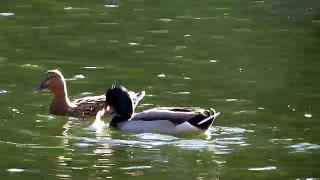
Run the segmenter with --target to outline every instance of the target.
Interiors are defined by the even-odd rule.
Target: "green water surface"
[[[320,0],[267,0],[263,1],[243,0],[47,0],[0,0],[0,179],[185,179],[320,179],[320,102],[320,21],[313,15],[320,12]],[[125,85],[135,91],[145,90],[147,95],[136,110],[140,111],[158,106],[189,106],[212,107],[221,112],[207,136],[175,136],[149,133],[135,134],[107,129],[98,134],[87,128],[93,120],[80,121],[72,118],[53,116],[48,113],[51,95],[47,90],[35,97],[31,92],[40,82],[45,71],[56,68],[62,71],[67,80],[68,90],[71,99],[84,95],[103,94],[107,88],[116,83]]]

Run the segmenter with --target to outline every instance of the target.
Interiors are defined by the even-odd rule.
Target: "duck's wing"
[[[155,108],[156,109],[152,109],[144,111],[140,113],[135,114],[130,120],[137,121],[151,121],[164,120],[169,121],[175,124],[181,124],[191,119],[200,113],[196,112],[194,112],[188,111],[189,112],[183,111],[176,111],[172,110]]]
[[[101,95],[97,96],[89,96],[76,99],[74,101],[70,102],[76,106],[80,106],[84,108],[88,108],[90,109],[93,107],[104,107],[105,105],[105,95]],[[138,105],[139,102],[143,99],[145,95],[145,91],[142,91],[137,93],[132,91],[128,91],[129,95],[133,102],[134,108]]]
[[[213,109],[212,108],[208,109],[194,108],[176,107],[159,107],[161,108],[156,108],[144,111],[140,113],[135,114],[135,116],[130,120],[136,121],[140,120],[141,121],[148,121],[165,120],[169,121],[175,124],[181,124],[185,122],[189,122],[191,124],[195,126],[207,126],[207,124],[211,124],[213,121],[220,113],[218,113]]]
[[[98,96],[90,96],[77,99],[70,103],[74,106],[73,109],[73,113],[77,114],[81,114],[81,116],[92,116],[96,115],[96,113],[104,107],[105,107],[105,95],[102,95]]]
[[[105,104],[105,95],[101,95],[97,96],[89,96],[76,99],[73,101],[71,102],[74,104],[79,106],[80,105],[85,105],[100,104]]]

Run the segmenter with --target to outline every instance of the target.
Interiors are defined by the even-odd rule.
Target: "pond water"
[[[62,0],[1,0],[0,5],[0,152],[0,174],[3,179],[126,179],[134,177],[140,179],[295,179],[320,179],[320,121],[320,82],[320,0],[276,0],[257,1],[245,0],[173,0],[169,1],[153,0],[103,0],[66,1]],[[212,107],[221,113],[206,136],[175,136],[149,133],[133,134],[105,128],[100,134],[87,129],[93,119],[81,120],[50,115],[48,111],[51,95],[47,90],[37,96],[32,94],[33,88],[39,85],[45,71],[56,68],[62,71],[67,79],[69,95],[74,98],[84,95],[102,94],[113,84],[123,84],[133,91],[145,90],[147,95],[141,102],[138,111],[160,106],[187,106]]]

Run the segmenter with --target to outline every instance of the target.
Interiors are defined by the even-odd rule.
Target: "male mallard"
[[[50,105],[50,113],[57,115],[65,115],[73,117],[85,117],[96,116],[97,112],[105,107],[106,103],[105,95],[95,96],[90,96],[76,99],[70,102],[67,92],[66,82],[61,72],[57,70],[48,70],[45,74],[43,80],[39,86],[37,87],[35,91],[40,91],[44,89],[48,89],[52,92],[53,96],[52,101]],[[145,95],[144,91],[139,93],[129,92],[129,96],[134,99],[132,100],[137,104]]]
[[[133,103],[130,97],[126,88],[122,86],[115,86],[107,90],[106,97],[106,101],[107,107],[111,109],[114,115],[109,125],[111,127],[120,129],[125,131],[136,132],[145,132],[164,133],[171,134],[188,132],[193,133],[204,133],[212,124],[214,120],[220,113],[211,108],[209,109],[192,108],[178,107],[165,107],[155,108],[138,113],[134,115],[134,108]],[[96,120],[99,121],[101,117],[99,112],[96,117]],[[101,114],[105,114],[103,111]]]

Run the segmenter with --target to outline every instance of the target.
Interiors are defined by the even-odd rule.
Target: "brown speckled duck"
[[[51,91],[53,95],[52,101],[50,105],[50,113],[57,115],[64,115],[79,118],[91,117],[96,115],[98,111],[102,109],[106,106],[105,95],[95,96],[90,96],[76,99],[70,102],[67,92],[67,88],[65,79],[61,72],[57,70],[48,70],[45,74],[43,80],[40,85],[36,88],[35,92],[47,89]],[[144,96],[145,92],[143,91],[139,93],[130,92],[132,97],[136,101],[136,105]]]

